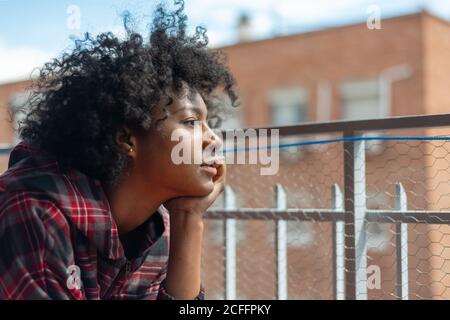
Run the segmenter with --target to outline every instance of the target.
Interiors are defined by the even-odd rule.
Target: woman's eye
[[[189,126],[193,126],[192,127],[194,126],[196,121],[198,120],[195,119],[188,119],[190,120],[185,120],[183,123]]]

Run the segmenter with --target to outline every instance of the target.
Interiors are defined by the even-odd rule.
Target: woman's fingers
[[[217,168],[217,172],[216,176],[213,177],[213,182],[218,183],[221,181],[224,181],[226,176],[226,167],[225,158],[222,158],[221,161],[221,165]]]

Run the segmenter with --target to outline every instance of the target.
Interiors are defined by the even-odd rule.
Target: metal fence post
[[[365,179],[365,145],[364,140],[344,141],[344,171],[345,199],[344,203],[345,211],[345,276],[346,286],[345,291],[346,299],[367,299],[367,251],[365,225],[366,202]],[[362,137],[362,134],[356,134],[352,131],[348,131],[344,134],[346,138],[358,137]]]
[[[408,228],[406,223],[397,222],[395,225],[396,233],[396,278],[397,284],[396,290],[398,299],[404,300],[408,300]],[[402,184],[399,181],[395,186],[395,209],[402,212],[407,210],[407,198],[406,193]]]
[[[227,218],[224,222],[225,267],[225,300],[236,300],[236,219],[231,219]],[[224,208],[227,210],[232,210],[236,209],[235,194],[230,186],[225,186],[223,194],[224,200]]]
[[[333,238],[333,264],[334,262],[333,273],[334,297],[337,300],[345,300],[345,267],[344,250],[345,246],[344,239],[344,221],[336,221],[332,224],[333,228],[332,234]],[[338,185],[334,184],[332,187],[332,209],[342,211],[343,209],[343,196],[341,191]]]
[[[276,273],[277,300],[286,300],[288,295],[287,284],[287,221],[279,219],[276,222],[276,233],[275,237],[276,247]],[[275,196],[276,208],[283,210],[287,208],[287,199],[286,194],[283,188],[280,184],[276,184],[275,189]]]

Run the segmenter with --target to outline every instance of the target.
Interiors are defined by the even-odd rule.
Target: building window
[[[342,83],[340,90],[342,106],[342,118],[346,120],[356,120],[377,118],[381,116],[380,109],[380,98],[379,83],[378,79],[373,79],[369,80],[353,81]]]
[[[372,79],[356,81],[349,81],[344,83],[340,86],[340,90],[342,111],[342,120],[361,120],[379,118],[383,116],[381,109],[381,105],[380,86],[378,78],[376,79]],[[368,140],[366,143],[366,153],[369,155],[378,155],[382,153],[384,149],[383,144],[381,140]],[[379,132],[370,132],[365,135],[371,137],[377,137],[382,134]]]
[[[209,243],[216,246],[223,246],[225,238],[224,229],[224,220],[216,220],[210,219],[207,223],[207,228],[206,237]],[[236,244],[244,243],[247,239],[247,221],[240,220],[236,220]]]
[[[300,221],[287,221],[287,245],[291,248],[304,248],[312,245],[314,241],[314,231],[312,223],[308,222]]]
[[[225,236],[224,231],[224,220],[207,219],[206,237],[211,245],[222,246],[224,243]],[[236,242],[237,244],[241,243],[247,239],[247,221],[237,220],[236,223]],[[221,193],[216,199],[210,207],[210,209],[220,209],[224,208],[224,193]],[[235,197],[235,208],[241,208],[245,206],[242,194],[236,192]]]
[[[302,88],[284,88],[282,89],[275,89],[270,92],[270,104],[272,120],[272,125],[277,126],[283,126],[300,124],[308,121],[307,111],[307,102],[308,98],[306,89]],[[304,155],[302,147],[297,147],[294,146],[280,149],[280,156],[287,161],[297,161]],[[294,136],[280,138],[280,144],[289,144],[299,142],[302,137]]]
[[[224,116],[222,120],[221,126],[221,129],[239,129],[243,127],[244,123],[242,116],[242,105],[235,107],[230,106]]]
[[[30,92],[19,92],[21,93],[16,93],[12,95],[10,100],[9,103],[10,109],[12,112],[17,111],[17,110],[25,105],[30,95]],[[25,116],[25,114],[21,112],[22,113],[16,113],[14,114],[13,123],[13,141],[10,142],[14,145],[19,144],[20,140],[18,132],[19,122],[23,120]]]
[[[367,248],[375,252],[382,252],[388,250],[391,245],[391,229],[389,224],[373,222],[366,222],[367,242]],[[376,191],[376,188],[372,186],[367,189],[366,205],[367,209],[372,210],[384,210],[389,209],[388,205],[390,201],[388,196],[383,192]]]
[[[289,89],[277,89],[270,92],[270,103],[272,115],[272,124],[276,126],[282,126],[299,124],[307,121],[307,90],[300,88],[293,88]]]
[[[217,130],[232,129],[236,129],[240,128],[244,125],[242,97],[239,98],[239,106],[233,106],[230,98],[227,94],[223,93],[209,95],[207,98],[203,97],[208,108],[208,125],[212,128]]]

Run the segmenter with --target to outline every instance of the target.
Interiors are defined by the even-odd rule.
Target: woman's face
[[[142,178],[143,183],[148,190],[157,189],[168,197],[191,196],[205,196],[213,190],[214,184],[214,178],[218,173],[214,166],[205,166],[204,161],[210,163],[219,158],[213,156],[211,152],[206,153],[205,150],[217,149],[221,147],[222,141],[209,127],[207,121],[207,108],[203,99],[199,93],[184,89],[183,93],[175,96],[172,104],[167,107],[167,118],[161,107],[157,108],[153,113],[154,125],[144,136],[138,139],[134,168]],[[174,156],[183,155],[186,150],[180,153],[174,151],[179,150],[181,146],[186,147],[186,143],[181,144],[180,141],[189,142],[187,145],[190,150],[190,155],[188,163],[176,164],[178,160]],[[194,162],[194,158],[199,160]]]

